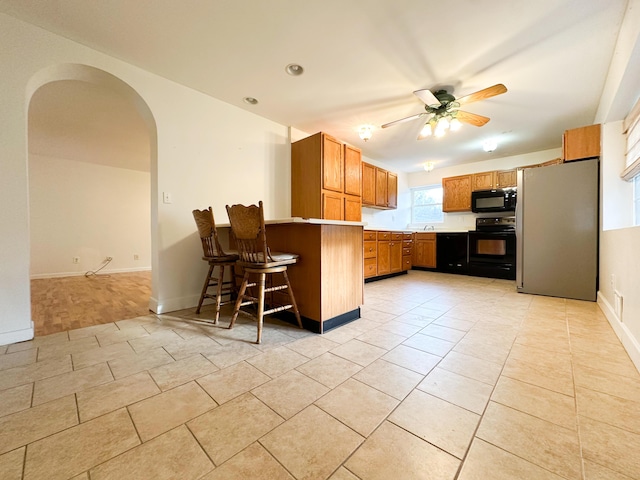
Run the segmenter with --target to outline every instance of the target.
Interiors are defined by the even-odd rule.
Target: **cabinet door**
[[[563,145],[564,161],[570,161],[596,157],[600,157],[600,124],[568,130],[564,132],[563,139]]]
[[[344,195],[344,220],[349,221],[353,221],[360,222],[362,214],[361,205],[361,197],[352,195]]]
[[[424,252],[425,262],[425,266],[431,268],[436,268],[436,242],[435,237],[433,240],[429,240],[425,241]]]
[[[429,268],[436,268],[436,233],[416,233],[414,242],[413,243],[413,266]]]
[[[362,204],[366,206],[367,205],[375,205],[376,197],[375,189],[376,187],[376,168],[372,165],[362,162]]]
[[[402,267],[403,251],[402,241],[397,241],[395,240],[390,242],[389,246],[390,254],[390,269],[391,273],[394,273],[402,271]]]
[[[471,175],[464,175],[460,176],[442,178],[443,194],[443,212],[452,212],[471,211]]]
[[[396,209],[397,207],[397,175],[391,172],[387,172],[387,205],[389,208]]]
[[[323,219],[334,220],[344,220],[343,195],[332,192],[322,192],[323,206]]]
[[[361,177],[362,173],[361,158],[361,152],[360,150],[348,145],[344,145],[344,193],[351,195],[361,196]]]
[[[507,170],[501,171],[496,172],[496,188],[500,188],[515,187],[517,184],[517,179],[516,170],[515,169],[511,170]]]
[[[486,190],[494,188],[495,180],[495,172],[492,171],[488,172],[477,173],[472,175],[472,191],[482,190]]]
[[[375,196],[376,200],[375,205],[381,207],[387,207],[388,203],[388,199],[387,194],[388,184],[387,171],[383,169],[376,167],[376,192]]]
[[[377,274],[382,275],[389,274],[391,271],[390,259],[391,261],[390,242],[388,241],[378,241],[377,246]]]
[[[330,190],[341,193],[344,191],[344,178],[343,174],[344,170],[343,159],[343,145],[337,140],[330,136],[325,134],[323,138],[323,189]]]

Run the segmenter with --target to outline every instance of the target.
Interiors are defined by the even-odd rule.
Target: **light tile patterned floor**
[[[165,315],[151,315],[36,338],[32,341],[0,347],[0,475],[3,479],[226,479],[436,479],[441,480],[532,479],[640,479],[640,376],[595,303],[516,294],[513,282],[414,271],[405,276],[367,284],[361,319],[320,336],[274,320],[265,325],[262,345],[254,345],[255,327],[246,317],[231,331],[225,329],[229,315],[223,317],[220,327],[204,325],[196,319],[212,317],[210,306],[198,317],[192,310]]]

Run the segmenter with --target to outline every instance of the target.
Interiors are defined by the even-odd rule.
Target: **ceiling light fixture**
[[[455,116],[458,111],[452,111],[446,112],[441,113],[436,112],[425,124],[420,133],[417,139],[423,139],[429,136],[441,137],[446,134],[447,130],[456,131],[461,128],[462,124]]]
[[[359,134],[360,138],[366,142],[367,141],[371,138],[372,134],[373,126],[369,125],[364,125],[359,128]]]
[[[483,142],[482,147],[485,152],[493,152],[497,147],[497,141],[494,139],[488,139]]]
[[[289,64],[285,67],[285,71],[290,75],[293,76],[297,76],[302,75],[304,71],[303,67],[297,64]]]
[[[435,165],[434,162],[429,161],[429,162],[424,163],[423,167],[425,171],[430,172],[434,169]]]
[[[257,99],[253,97],[244,97],[243,100],[246,103],[251,105],[255,105],[259,103]]]

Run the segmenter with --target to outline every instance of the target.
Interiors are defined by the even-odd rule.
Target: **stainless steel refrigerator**
[[[598,159],[591,159],[550,166],[524,169],[517,171],[516,240],[516,279],[518,292],[592,301],[596,301],[598,270]]]

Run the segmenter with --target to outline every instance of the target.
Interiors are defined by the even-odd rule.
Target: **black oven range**
[[[469,231],[468,242],[468,266],[470,275],[494,278],[499,278],[515,280],[516,276],[516,249],[515,216],[506,216],[502,217],[485,217],[476,219],[476,231]]]

